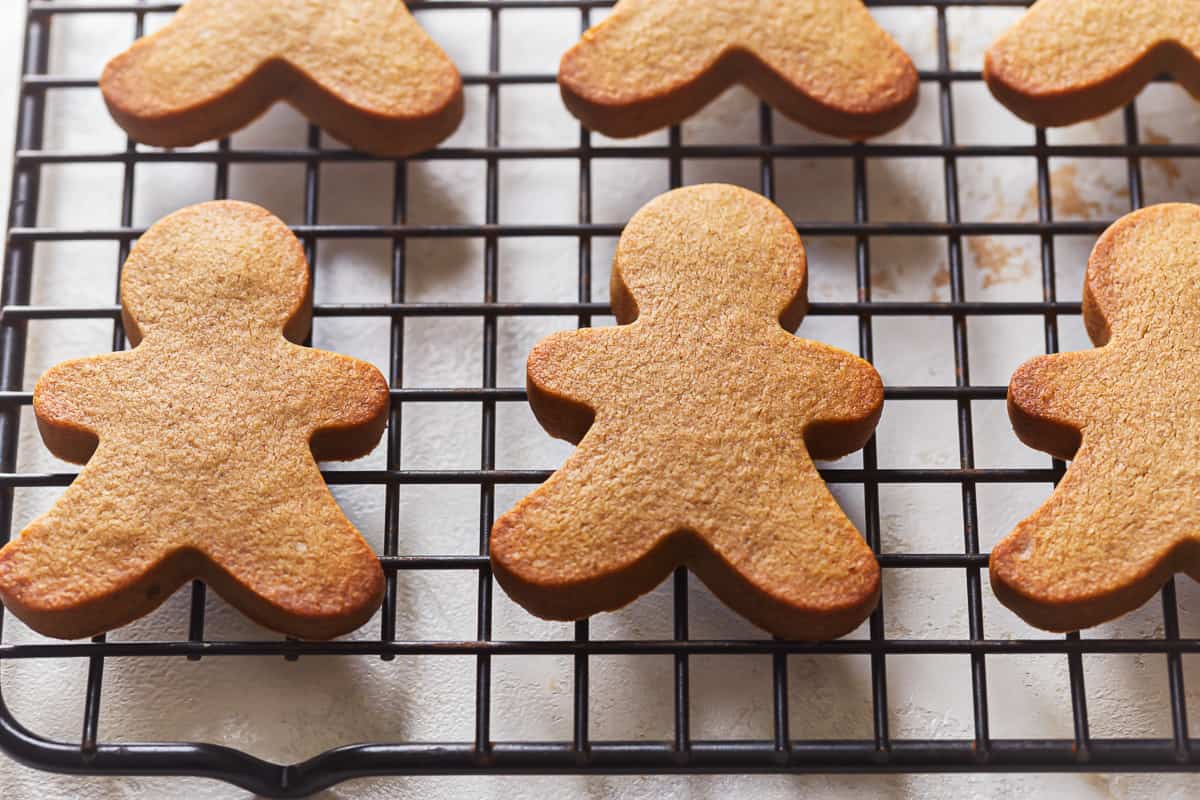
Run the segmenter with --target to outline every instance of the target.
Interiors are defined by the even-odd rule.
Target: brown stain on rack
[[[872,278],[872,289],[878,291],[888,294],[895,294],[898,290],[896,279],[897,273],[902,273],[903,268],[888,266],[873,271]]]
[[[1176,161],[1166,158],[1149,158],[1147,162],[1162,171],[1169,187],[1173,186],[1182,176],[1182,171]],[[1157,146],[1171,144],[1170,137],[1148,126],[1145,128],[1144,143]]]
[[[951,277],[947,264],[942,261],[932,276],[931,287],[930,300],[934,302],[947,299],[943,297],[944,292],[941,291],[950,285]]]
[[[1021,253],[1018,248],[1005,244],[997,237],[972,237],[965,240],[976,269],[983,273],[981,287],[985,289],[1001,284],[1018,282],[1032,276],[1032,267],[1028,261],[1020,257]]]
[[[1003,237],[964,237],[967,250],[975,270],[982,272],[981,288],[986,289],[996,285],[1018,282],[1032,275],[1032,267],[1028,261],[1022,258],[1020,249],[1004,243]],[[989,222],[1005,221],[1007,217],[1005,206],[1003,184],[998,176],[993,181],[993,191],[999,202],[985,219]],[[1031,207],[1028,194],[1015,219],[1036,219],[1037,197],[1036,184],[1033,188],[1033,202]],[[950,280],[949,270],[945,270],[944,276],[939,271],[934,277],[932,299],[938,299],[938,289],[948,284]]]
[[[1085,199],[1079,187],[1079,165],[1075,163],[1067,163],[1053,170],[1049,175],[1051,194],[1055,216],[1089,219],[1100,216],[1104,210],[1103,204],[1098,201]],[[1027,194],[1023,212],[1027,209],[1036,210],[1039,206],[1038,187],[1034,185]]]
[[[1097,219],[1106,216],[1105,204],[1099,201],[1085,199],[1084,193],[1079,187],[1079,164],[1067,163],[1050,172],[1049,178],[1055,218],[1070,217],[1085,219]],[[1036,183],[1027,192],[1023,203],[1017,215],[1019,219],[1036,219],[1040,203]],[[1124,185],[1115,185],[1098,172],[1094,178],[1095,183],[1109,195],[1119,198],[1129,198],[1129,188]],[[989,221],[996,221],[1001,216],[992,216]],[[1172,168],[1177,171],[1177,165],[1171,164]],[[1158,144],[1163,142],[1157,141],[1151,143]],[[1114,210],[1108,213],[1118,213]]]
[[[896,295],[903,292],[908,266],[902,263],[888,264],[872,266],[871,286],[873,294],[877,292],[886,295]],[[950,285],[950,274],[946,261],[941,261],[929,275],[930,289],[930,301],[935,302],[947,299],[938,291]],[[915,276],[910,288],[917,289],[919,276]]]

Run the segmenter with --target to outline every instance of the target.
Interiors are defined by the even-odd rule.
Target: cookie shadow
[[[413,740],[411,709],[421,701],[410,688],[424,683],[396,678],[396,673],[414,669],[403,658],[389,663],[377,658],[304,655],[292,662],[281,656],[210,656],[194,662],[178,657],[111,658],[106,661],[101,708],[103,742],[156,741],[192,741],[229,746],[273,762],[287,764],[305,760],[330,749],[362,741],[400,742]],[[190,588],[184,588],[154,613],[111,634],[110,640],[178,641],[183,638],[179,629],[186,625]],[[206,603],[206,640],[278,641],[281,636],[250,621],[210,591]],[[378,617],[348,638],[373,637],[379,626]]]

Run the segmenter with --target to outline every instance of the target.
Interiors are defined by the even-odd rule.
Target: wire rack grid
[[[0,326],[0,543],[11,536],[15,488],[67,485],[71,474],[21,472],[16,464],[20,409],[32,402],[23,382],[28,320],[111,318],[114,350],[126,345],[118,307],[31,306],[32,253],[39,242],[116,240],[121,263],[141,231],[133,226],[134,171],[140,164],[189,160],[215,163],[214,198],[228,196],[230,164],[285,162],[304,165],[304,224],[295,227],[313,262],[319,240],[378,239],[391,241],[391,297],[381,304],[317,304],[317,317],[376,317],[390,320],[391,414],[384,469],[329,471],[331,484],[383,484],[386,494],[383,564],[388,585],[377,639],[328,642],[210,640],[205,635],[205,586],[193,584],[187,638],[177,641],[0,644],[0,659],[87,659],[88,667],[82,730],[77,742],[51,741],[25,728],[0,699],[0,750],[39,769],[84,774],[194,775],[222,779],[267,796],[301,796],[350,778],[389,774],[1192,770],[1200,768],[1200,747],[1188,734],[1182,656],[1200,651],[1200,640],[1181,638],[1174,584],[1169,581],[1161,595],[1163,637],[1155,639],[1081,638],[1078,633],[1051,639],[989,639],[984,635],[982,582],[988,554],[980,551],[976,487],[991,482],[1052,484],[1065,469],[1058,461],[1045,468],[985,469],[975,467],[972,400],[1003,400],[1006,387],[972,385],[968,352],[968,317],[1033,315],[1043,320],[1046,352],[1058,350],[1060,316],[1080,314],[1080,305],[1056,297],[1055,236],[1099,234],[1107,223],[1053,219],[1049,159],[1064,156],[1124,158],[1131,208],[1143,204],[1141,158],[1200,155],[1199,146],[1142,144],[1134,106],[1124,111],[1124,144],[1052,146],[1040,129],[1033,145],[964,145],[956,142],[952,84],[982,80],[978,71],[952,70],[945,12],[952,6],[1025,6],[1025,0],[875,0],[867,5],[933,9],[937,23],[938,68],[921,72],[921,81],[936,87],[941,141],[934,144],[775,144],[771,111],[761,106],[757,145],[719,146],[685,145],[677,127],[664,146],[594,146],[585,130],[574,147],[551,149],[500,146],[499,87],[555,81],[553,75],[501,73],[499,23],[506,9],[575,8],[583,31],[610,0],[452,0],[409,3],[413,8],[472,9],[490,14],[488,72],[464,76],[465,83],[486,89],[486,146],[438,149],[418,159],[477,160],[485,164],[485,220],[481,225],[416,224],[408,222],[407,161],[396,161],[391,224],[376,225],[318,224],[319,166],[359,155],[322,148],[318,129],[310,127],[307,148],[292,150],[237,149],[227,140],[211,151],[168,152],[135,147],[104,153],[43,150],[46,93],[61,88],[95,88],[95,80],[48,75],[49,32],[55,16],[82,12],[131,15],[141,35],[146,14],[177,9],[178,3],[118,2],[94,4],[29,0]],[[803,237],[852,237],[858,297],[854,302],[814,303],[809,314],[856,319],[860,354],[873,359],[873,319],[882,316],[932,316],[951,320],[956,382],[951,386],[887,386],[886,399],[953,401],[960,463],[953,469],[879,468],[874,441],[865,448],[861,469],[824,469],[826,480],[863,486],[866,512],[864,534],[885,569],[951,569],[963,572],[969,635],[963,639],[898,639],[885,636],[883,605],[870,617],[868,639],[825,642],[690,640],[687,576],[682,568],[673,577],[673,638],[647,641],[592,641],[587,620],[575,624],[573,641],[506,641],[493,638],[493,580],[486,556],[498,485],[540,483],[546,471],[496,469],[496,404],[525,402],[525,390],[497,386],[497,323],[504,316],[574,316],[582,328],[611,310],[592,300],[592,238],[619,234],[621,226],[592,222],[592,165],[597,158],[665,159],[672,188],[683,184],[683,159],[726,157],[757,159],[761,193],[775,196],[777,157],[851,160],[854,219],[844,223],[795,222]],[[215,658],[254,654],[283,656],[338,655],[382,658],[451,653],[475,658],[474,741],[460,742],[346,745],[296,765],[276,765],[227,747],[189,743],[107,744],[97,737],[106,657]],[[673,658],[674,736],[667,741],[594,741],[589,735],[589,660],[591,656],[651,653]],[[773,737],[759,741],[703,741],[690,734],[689,656],[751,653],[772,659]],[[1162,739],[1104,739],[1091,737],[1082,661],[1085,654],[1164,653],[1168,671],[1172,736]],[[789,727],[788,656],[823,652],[869,656],[873,735],[862,740],[824,741],[795,738]],[[907,654],[957,654],[969,658],[974,732],[970,738],[917,740],[892,737],[889,731],[888,657]],[[558,655],[573,659],[573,736],[564,741],[494,742],[492,734],[492,657],[499,655]],[[1067,659],[1074,735],[1065,739],[995,739],[989,732],[987,657],[1013,654],[1056,655]],[[960,486],[964,539],[959,554],[881,552],[879,486],[888,483],[934,483]],[[399,491],[406,484],[461,484],[479,487],[477,555],[400,556]],[[451,570],[477,573],[476,638],[449,642],[403,641],[396,633],[397,580],[409,570]],[[472,318],[482,326],[483,357],[478,386],[467,388],[403,388],[405,320],[433,316]],[[105,230],[38,227],[39,173],[44,164],[113,163],[124,167],[120,227]],[[415,471],[401,465],[401,408],[417,401],[477,403],[481,418],[480,469]],[[567,237],[578,241],[578,303],[518,303],[498,301],[498,246],[504,237]],[[579,163],[578,223],[566,225],[500,224],[497,173],[504,160],[570,159]],[[875,302],[871,290],[871,241],[876,237],[938,236],[948,242],[949,302]],[[1042,301],[981,303],[965,297],[964,236],[1033,236],[1040,240]],[[482,238],[485,297],[481,303],[406,302],[406,244],[414,239]],[[964,222],[959,209],[959,158],[1035,158],[1038,218],[1029,222]],[[946,220],[937,222],[871,222],[866,175],[871,160],[908,157],[940,159]]]

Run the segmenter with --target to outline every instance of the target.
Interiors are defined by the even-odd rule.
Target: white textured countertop
[[[103,741],[191,740],[224,743],[288,764],[340,745],[363,741],[471,740],[474,659],[362,659],[306,657],[293,664],[278,658],[108,659],[99,734]],[[698,797],[819,798],[1182,798],[1196,795],[1196,777],[1103,775],[919,775],[915,776],[501,777],[376,779],[346,783],[320,796],[382,798]],[[974,730],[968,664],[963,656],[892,656],[887,660],[891,734],[897,738],[971,738]],[[590,734],[597,739],[668,738],[672,732],[670,657],[592,657]],[[870,675],[866,656],[793,657],[789,660],[792,734],[803,738],[862,738],[871,732]],[[1072,731],[1065,656],[987,658],[992,737],[1070,738]],[[493,667],[493,737],[499,740],[560,739],[571,735],[571,662],[563,657],[496,658]],[[1166,663],[1161,656],[1111,656],[1085,659],[1092,736],[1170,736]],[[771,729],[769,658],[692,657],[692,735],[697,738],[767,738]],[[0,662],[5,699],[27,727],[47,736],[78,742],[86,661]],[[936,639],[966,637],[965,581],[960,570],[889,570],[884,583],[888,636]],[[216,781],[53,776],[26,769],[0,755],[0,799],[241,798],[247,793]],[[881,487],[884,543],[889,552],[962,552],[958,485]],[[945,318],[877,318],[875,355],[887,383],[953,385],[952,329]],[[404,638],[467,639],[474,637],[474,573],[414,574],[402,580],[399,624]],[[890,403],[879,431],[880,466],[956,467],[959,459],[952,403]],[[405,493],[402,510],[403,553],[470,553],[476,548],[478,496],[472,486]],[[472,385],[478,380],[480,334],[475,320],[410,321],[406,360],[408,386]],[[563,160],[505,162],[501,171],[500,221],[575,222],[577,164]],[[110,304],[116,248],[80,243],[38,247],[33,303]],[[1033,159],[962,159],[959,164],[963,218],[999,221],[1036,219]],[[872,241],[874,296],[880,300],[948,299],[945,240],[894,237]],[[415,405],[405,410],[405,465],[417,468],[478,467],[478,408]],[[577,243],[567,240],[502,240],[502,299],[574,301]],[[1037,239],[966,239],[967,296],[982,300],[1041,300]],[[45,170],[39,225],[117,225],[120,165]],[[915,159],[870,164],[871,215],[876,220],[944,220],[941,160]],[[483,165],[479,162],[422,162],[410,167],[412,220],[433,223],[481,221]],[[481,300],[481,247],[475,242],[426,240],[409,246],[410,300]],[[1127,210],[1124,161],[1057,159],[1051,166],[1059,218],[1110,218]],[[316,284],[318,302],[377,300],[388,292],[387,243],[322,242]],[[776,164],[779,201],[793,216],[815,220],[851,218],[848,162],[781,160]],[[504,11],[504,70],[551,73],[558,55],[578,33],[575,11]],[[501,108],[502,144],[570,147],[579,135],[551,85],[505,88]],[[973,383],[1002,386],[1015,365],[1043,348],[1040,318],[981,317],[970,320]],[[322,174],[322,222],[385,221],[392,173],[384,164],[330,166]],[[593,164],[595,219],[618,223],[667,186],[665,163],[607,160]],[[130,36],[131,22],[79,15],[55,30],[51,71],[90,77]],[[211,196],[212,168],[200,165],[138,167],[134,225]],[[48,107],[47,147],[95,150],[125,145],[94,90]],[[546,469],[560,463],[570,447],[548,440],[521,404],[500,405],[497,466]],[[108,349],[110,323],[31,324],[26,386],[55,361]],[[1,0],[0,25],[0,197],[7,198],[23,2]],[[230,194],[264,204],[292,223],[303,215],[302,168],[287,165],[233,168]],[[1032,144],[1034,135],[972,83],[955,88],[960,141]],[[976,451],[980,466],[1047,466],[1048,459],[1021,446],[1009,430],[1001,401],[976,404]],[[734,90],[684,129],[687,142],[755,141],[758,108],[746,91]],[[1158,85],[1140,100],[1144,138],[1200,137],[1198,106],[1175,87]],[[981,546],[987,549],[1047,494],[1049,486],[980,485]],[[486,14],[441,14],[421,18],[466,73],[486,72]],[[661,590],[592,624],[597,639],[670,636],[670,594]],[[808,241],[814,300],[854,300],[851,241]],[[368,321],[319,319],[316,344],[387,364],[387,327]],[[1018,12],[950,10],[955,68],[978,68],[980,48]],[[526,317],[502,326],[499,385],[520,386],[525,352],[538,338],[572,320]],[[1200,199],[1200,164],[1148,161],[1145,178],[1149,200]],[[933,12],[892,9],[877,14],[924,68],[935,63]],[[692,584],[692,635],[746,638],[760,635]],[[381,542],[383,494],[378,487],[338,487],[337,498],[371,542]],[[496,590],[495,637],[505,639],[553,638],[568,628],[531,619]],[[118,640],[176,638],[187,614],[182,594],[151,616],[113,635]],[[278,108],[239,139],[266,147],[302,143],[304,126],[294,113]],[[757,188],[757,161],[688,161],[685,181],[724,180]],[[1058,241],[1060,298],[1077,301],[1090,238]],[[923,85],[921,108],[892,142],[940,142],[936,88]],[[985,584],[985,624],[988,637],[1042,638],[995,602]],[[1153,636],[1162,622],[1157,603],[1086,636]],[[264,635],[209,594],[208,634],[232,638]],[[1121,119],[1114,116],[1051,135],[1052,141],[1121,142]],[[857,349],[854,319],[806,320],[800,334]],[[20,455],[21,470],[64,470],[43,448],[26,409]],[[468,90],[467,118],[454,143],[483,144],[483,92]],[[1200,589],[1181,578],[1178,590],[1185,636],[1200,631]],[[59,489],[19,491],[15,527],[50,505]],[[1193,729],[1200,719],[1200,658],[1184,658]],[[604,300],[611,240],[596,244],[596,298]],[[1064,349],[1087,346],[1078,319],[1062,320]],[[39,639],[8,616],[4,644]],[[778,141],[812,141],[801,129],[780,120]],[[839,497],[861,526],[861,495],[839,490]],[[501,487],[496,510],[508,508],[524,487]]]
[[[10,0],[0,5],[0,171],[0,198],[3,202],[4,213],[0,220],[0,229],[6,229],[11,162],[16,113],[16,89],[19,78],[23,24],[23,2],[19,0]]]

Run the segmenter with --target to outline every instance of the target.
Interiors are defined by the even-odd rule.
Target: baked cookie
[[[34,410],[45,444],[57,457],[87,465],[54,506],[0,551],[0,601],[34,630],[59,638],[80,638],[115,628],[151,611],[187,580],[199,577],[232,604],[263,625],[301,638],[329,638],[365,623],[381,602],[384,580],[376,555],[338,508],[317,467],[316,459],[350,459],[369,453],[384,431],[389,405],[388,384],[376,368],[356,359],[299,346],[310,326],[311,308],[309,273],[301,245],[282,222],[257,205],[217,201],[187,208],[159,221],[138,240],[123,268],[121,291],[125,328],[135,349],[63,362],[42,375],[34,391]]]
[[[225,136],[249,124],[277,100],[285,100],[332,135],[359,150],[383,157],[401,157],[431,148],[454,132],[463,116],[462,80],[450,59],[419,26],[400,0],[189,0],[164,29],[143,38],[106,64],[99,84],[113,118],[136,141],[163,147],[182,147]]]
[[[994,43],[985,56],[984,77],[994,96],[1022,119],[1041,126],[1063,126],[1096,117],[1129,103],[1147,83],[1160,73],[1171,73],[1193,96],[1200,96],[1200,0],[1039,0],[1015,25]]]
[[[558,78],[566,107],[590,129],[615,137],[631,137],[683,121],[735,83],[743,83],[780,112],[816,130],[848,139],[863,139],[889,131],[907,120],[917,104],[918,75],[911,61],[891,37],[880,28],[859,0],[619,0],[610,16],[587,32],[562,58]]]
[[[989,575],[997,597],[1033,625],[1052,631],[1071,631],[1109,620],[1146,602],[1175,571],[1200,579],[1200,468],[1194,455],[1200,446],[1200,218],[1200,205],[1166,204],[1132,213],[1117,221],[1099,240],[1089,262],[1084,290],[1084,321],[1097,349],[1035,358],[1021,367],[1009,383],[1008,406],[1015,431],[1024,443],[1073,462],[1049,499],[992,550]]]
[[[811,458],[833,459],[861,448],[871,435],[883,407],[881,378],[868,363],[843,351],[791,335],[806,311],[806,253],[791,221],[766,198],[732,185],[701,185],[673,191],[652,201],[631,220],[619,242],[612,270],[612,306],[620,326],[557,333],[537,345],[528,361],[527,385],[532,408],[547,432],[580,445],[561,470],[495,522],[490,543],[494,575],[513,599],[540,617],[572,620],[624,605],[658,585],[677,565],[688,565],[725,603],[775,635],[820,640],[850,632],[875,608],[879,592],[879,568],[872,552],[829,492]]]

